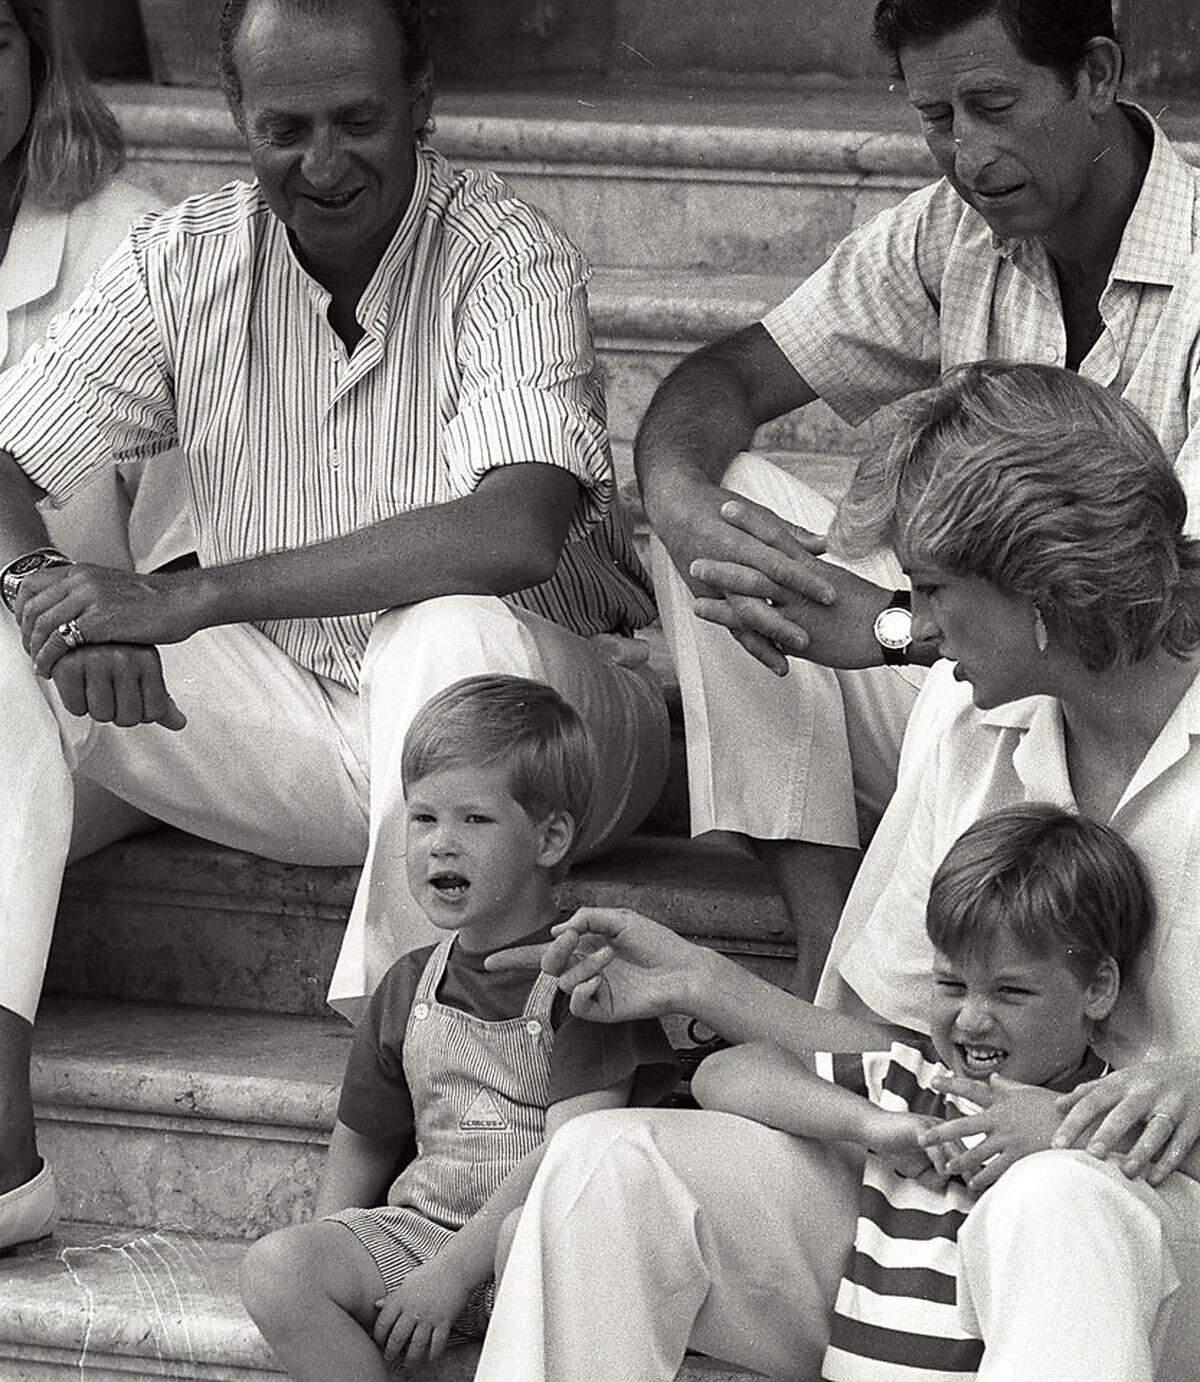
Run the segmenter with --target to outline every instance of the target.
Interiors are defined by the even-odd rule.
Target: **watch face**
[[[47,554],[40,552],[36,552],[25,555],[14,562],[7,569],[8,577],[22,577],[40,570],[47,560]]]
[[[912,615],[910,611],[895,607],[891,607],[881,612],[875,623],[874,630],[877,641],[885,648],[899,650],[906,648],[912,641]]]

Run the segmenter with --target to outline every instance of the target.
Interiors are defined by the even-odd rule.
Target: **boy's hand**
[[[864,1130],[866,1147],[896,1173],[907,1178],[920,1179],[937,1186],[944,1185],[948,1177],[946,1168],[947,1154],[941,1144],[926,1146],[921,1139],[927,1130],[939,1126],[938,1120],[929,1115],[895,1112],[873,1108]]]
[[[439,1358],[445,1351],[451,1327],[466,1306],[474,1285],[447,1263],[436,1258],[414,1268],[395,1291],[376,1302],[379,1312],[373,1331],[374,1339],[389,1366],[394,1366],[403,1355],[403,1366],[408,1367]]]
[[[1057,1106],[1057,1096],[1053,1091],[993,1075],[986,1083],[955,1076],[935,1078],[934,1085],[940,1092],[952,1093],[982,1106],[981,1113],[942,1122],[922,1135],[922,1143],[928,1147],[959,1141],[966,1137],[983,1135],[973,1147],[956,1151],[945,1163],[949,1174],[961,1177],[976,1194],[994,1184],[1009,1167],[1026,1155],[1050,1148],[1061,1119]]]

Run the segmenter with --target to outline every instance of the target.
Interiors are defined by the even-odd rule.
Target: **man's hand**
[[[995,1183],[1010,1166],[1026,1155],[1049,1149],[1062,1118],[1057,1106],[1058,1096],[1052,1091],[994,1075],[986,1082],[954,1076],[934,1080],[936,1088],[980,1104],[982,1113],[946,1120],[921,1135],[922,1146],[932,1148],[982,1134],[982,1139],[969,1149],[960,1147],[944,1162],[948,1174],[961,1177],[971,1190],[978,1193]]]
[[[167,691],[157,649],[149,646],[111,643],[82,648],[59,657],[50,674],[66,710],[77,716],[90,716],[94,721],[126,727],[142,724],[157,723],[170,730],[180,730],[187,724],[186,718]]]
[[[1052,1144],[1057,1147],[1080,1147],[1102,1160],[1124,1150],[1115,1160],[1129,1178],[1142,1176],[1154,1187],[1179,1168],[1200,1139],[1200,1059],[1191,1055],[1139,1063],[1078,1086],[1075,1090],[1058,1098],[1057,1107],[1063,1119]]]
[[[522,947],[488,956],[484,966],[490,970],[539,967],[549,974],[558,976],[560,989],[571,995],[571,1012],[590,1021],[611,1023],[690,1010],[692,985],[704,972],[707,952],[654,921],[631,911],[583,908],[555,929],[555,939],[547,946]]]
[[[734,560],[706,556],[692,562],[689,574],[718,596],[703,595],[694,603],[697,616],[735,631],[754,634],[781,654],[800,657],[831,668],[856,669],[881,665],[883,655],[873,633],[874,618],[886,607],[891,593],[832,562],[818,560],[824,541],[745,499],[732,499],[722,505],[721,515],[726,524],[741,531],[756,544]]]
[[[722,622],[745,650],[779,675],[787,675],[787,655],[807,655],[794,641],[796,629],[768,626],[793,641],[777,646],[773,638],[757,631],[762,612],[766,610],[767,589],[780,589],[768,579],[780,555],[774,546],[732,516],[752,514],[750,521],[788,543],[787,551],[800,566],[807,559],[808,581],[802,586],[804,597],[819,605],[831,602],[836,595],[827,564],[816,561],[816,555],[824,551],[824,539],[788,524],[766,509],[702,478],[673,476],[669,488],[664,487],[656,496],[647,495],[647,510],[655,531],[692,593],[706,605],[711,600],[722,606]],[[768,581],[761,592],[726,591],[721,580],[722,572],[732,569],[757,573]],[[698,575],[701,564],[711,569],[711,579]]]
[[[450,1265],[437,1257],[412,1269],[394,1292],[376,1302],[379,1312],[373,1331],[373,1338],[391,1367],[403,1356],[403,1366],[409,1367],[440,1358],[445,1351],[451,1327],[465,1307],[474,1286]]]
[[[68,651],[58,628],[73,619],[87,644],[123,643],[153,645],[183,641],[200,627],[198,614],[184,584],[176,577],[139,575],[121,570],[80,563],[36,573],[22,582],[13,608],[37,674],[47,677],[59,659]]]

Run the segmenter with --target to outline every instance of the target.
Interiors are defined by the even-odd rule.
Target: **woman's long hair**
[[[31,119],[23,144],[21,196],[50,209],[69,209],[92,196],[125,165],[125,142],[114,115],[93,89],[63,25],[57,0],[9,0],[13,14],[28,39],[30,51]]]

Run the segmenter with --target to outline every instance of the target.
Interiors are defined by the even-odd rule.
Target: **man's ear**
[[[1098,36],[1089,40],[1079,72],[1078,81],[1086,85],[1088,103],[1095,115],[1105,114],[1115,103],[1123,70],[1124,61],[1122,51],[1118,43],[1108,38]]]
[[[1117,1000],[1120,988],[1120,974],[1115,960],[1111,957],[1105,957],[1085,991],[1084,1000],[1084,1011],[1086,1016],[1093,1021],[1098,1022],[1108,1017]]]
[[[574,820],[569,812],[558,810],[550,813],[541,824],[540,829],[541,835],[538,854],[538,863],[541,867],[551,869],[561,863],[567,856],[575,840],[576,830]]]
[[[415,138],[420,139],[430,121],[433,102],[433,72],[428,67],[415,83],[412,89],[410,108],[411,127]]]

